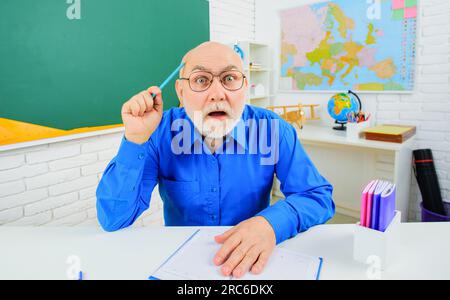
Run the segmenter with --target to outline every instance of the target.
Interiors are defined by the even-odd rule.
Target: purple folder
[[[387,187],[381,195],[380,203],[379,226],[378,230],[383,232],[387,229],[395,215],[396,203],[396,188],[395,184],[392,184],[388,187]]]
[[[372,186],[370,188],[367,196],[367,200],[366,219],[366,227],[370,228],[371,227],[372,213],[372,209],[373,195],[375,191],[375,189],[379,182],[379,180],[376,180]]]
[[[369,227],[376,230],[379,230],[380,210],[381,195],[385,190],[389,184],[389,183],[385,181],[380,181],[382,182],[379,182],[373,194],[372,205],[372,214],[371,212],[372,217],[371,222]]]

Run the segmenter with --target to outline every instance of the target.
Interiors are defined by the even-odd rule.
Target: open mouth
[[[208,116],[215,118],[223,118],[227,117],[227,113],[224,111],[213,111],[208,114]]]

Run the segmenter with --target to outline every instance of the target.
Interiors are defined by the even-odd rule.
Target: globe
[[[327,107],[329,115],[334,119],[337,124],[341,125],[333,129],[340,130],[344,130],[346,129],[344,125],[347,123],[349,113],[353,112],[358,113],[361,109],[361,103],[360,98],[356,94],[351,91],[347,93],[339,93],[331,97],[328,103]]]

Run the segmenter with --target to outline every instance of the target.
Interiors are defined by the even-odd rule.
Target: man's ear
[[[183,90],[181,82],[181,80],[176,80],[175,87],[178,98],[180,102],[180,107],[184,106],[183,105]]]

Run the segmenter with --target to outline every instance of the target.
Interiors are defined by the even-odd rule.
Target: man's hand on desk
[[[222,265],[222,273],[226,276],[232,275],[238,278],[243,276],[246,272],[250,271],[254,274],[260,274],[263,270],[272,252],[276,245],[276,239],[274,231],[269,222],[261,216],[257,216],[244,221],[227,231],[221,235],[215,237],[216,242],[224,245],[221,248],[216,254],[214,258],[214,263],[218,266]]]

